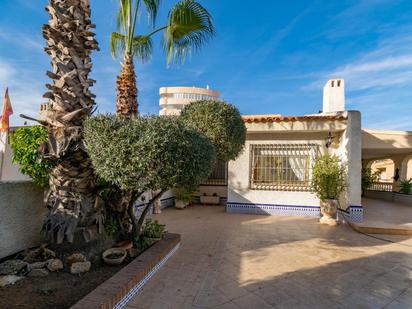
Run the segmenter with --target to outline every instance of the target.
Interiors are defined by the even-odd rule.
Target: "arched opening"
[[[401,176],[402,176],[402,180],[407,180],[412,179],[412,155],[408,155],[402,162],[402,168],[403,172]]]
[[[393,189],[394,178],[396,173],[395,164],[393,160],[389,158],[379,159],[370,161],[367,165],[371,170],[372,175],[374,179],[373,183],[372,183],[367,190],[376,191],[384,191],[391,192]]]
[[[393,182],[394,177],[395,173],[395,165],[393,160],[388,158],[389,159],[376,160],[372,162],[371,167],[373,173],[377,175],[378,179],[377,178],[378,182],[383,182],[388,183]]]

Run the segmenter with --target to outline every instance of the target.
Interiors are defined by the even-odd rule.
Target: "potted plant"
[[[346,168],[342,164],[340,158],[334,155],[327,155],[319,156],[316,160],[313,170],[312,188],[321,201],[320,202],[322,216],[320,220],[322,224],[336,225],[336,216],[339,202],[338,199],[341,193],[345,190],[346,184]]]
[[[176,208],[181,209],[185,208],[191,204],[192,200],[192,196],[193,192],[191,189],[187,188],[176,188],[175,191],[175,199],[176,197],[175,206]]]

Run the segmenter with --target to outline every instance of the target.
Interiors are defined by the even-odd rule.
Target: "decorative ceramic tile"
[[[161,209],[164,209],[168,207],[173,207],[175,204],[175,197],[168,197],[170,198],[163,199],[160,201],[161,205]]]
[[[352,205],[345,209],[338,209],[338,215],[340,215],[344,222],[346,220],[353,222],[355,222],[359,223],[363,221],[363,206],[358,206]]]
[[[267,204],[238,203],[227,202],[226,207],[226,212],[231,213],[253,214],[262,215],[274,215],[295,216],[299,216],[320,217],[320,206],[309,206],[289,205]]]

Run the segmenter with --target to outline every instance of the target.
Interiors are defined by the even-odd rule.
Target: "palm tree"
[[[188,52],[199,50],[206,41],[214,35],[214,29],[211,16],[207,10],[200,4],[193,0],[182,0],[176,4],[170,9],[166,25],[156,28],[156,19],[160,3],[160,0],[120,0],[120,7],[117,24],[117,32],[111,33],[111,50],[114,57],[121,55],[123,58],[122,70],[117,80],[117,101],[116,106],[118,115],[125,117],[131,117],[138,114],[138,109],[136,79],[135,70],[133,60],[135,58],[143,62],[149,59],[153,50],[153,43],[152,39],[155,34],[163,32],[163,44],[167,54],[167,63],[175,62],[184,60]],[[144,8],[149,15],[149,26],[152,30],[146,34],[136,34],[137,20]]]
[[[48,41],[45,50],[51,57],[52,71],[46,73],[53,81],[45,86],[50,90],[43,96],[49,99],[49,108],[42,123],[47,129],[49,139],[41,147],[42,157],[54,162],[55,166],[50,170],[50,188],[46,198],[46,205],[49,211],[43,226],[43,230],[50,241],[60,243],[66,240],[72,243],[76,231],[82,231],[87,240],[94,232],[89,228],[102,220],[98,215],[100,206],[99,201],[96,197],[96,179],[91,162],[83,143],[83,122],[91,114],[95,104],[94,96],[89,89],[95,81],[88,77],[92,67],[90,56],[93,50],[99,49],[92,30],[94,26],[90,20],[90,11],[89,0],[50,0],[46,8],[51,17],[49,23],[43,27],[43,36]]]

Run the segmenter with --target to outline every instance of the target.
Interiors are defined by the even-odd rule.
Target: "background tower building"
[[[203,100],[215,100],[220,98],[220,93],[217,91],[211,90],[208,85],[206,88],[190,87],[161,87],[159,91],[160,97],[159,103],[160,107],[159,115],[178,115],[185,106],[193,102]]]

